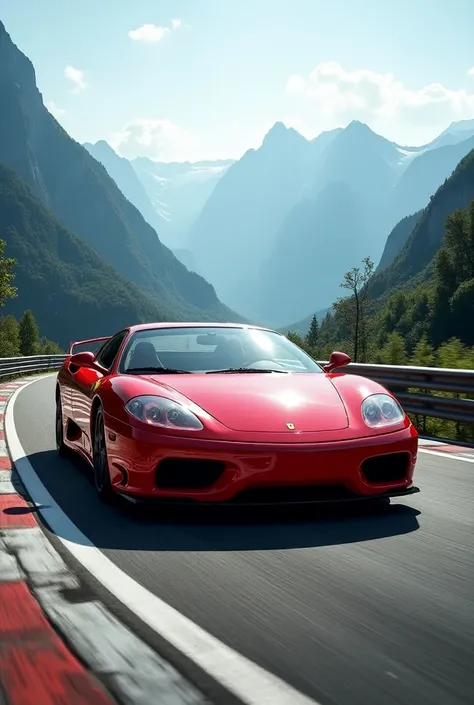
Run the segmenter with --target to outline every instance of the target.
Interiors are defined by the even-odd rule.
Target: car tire
[[[66,456],[68,449],[64,442],[64,432],[63,419],[61,397],[59,394],[56,403],[55,431],[56,447],[60,456]]]
[[[100,407],[95,416],[94,423],[93,446],[93,466],[94,482],[97,493],[102,502],[107,504],[111,504],[115,497],[111,482],[107,454],[105,435],[105,428],[102,409]]]

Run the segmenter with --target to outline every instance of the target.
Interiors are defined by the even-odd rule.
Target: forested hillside
[[[70,137],[47,110],[36,84],[35,72],[32,63],[13,43],[0,20],[0,161],[15,170],[53,215],[77,236],[106,263],[151,298],[164,315],[177,319],[242,320],[218,300],[214,288],[202,277],[188,270],[161,242],[156,232],[145,220],[139,210],[126,199],[104,167],[91,156],[85,148]]]
[[[0,163],[0,237],[6,242],[5,255],[17,260],[15,283],[19,295],[7,301],[1,312],[19,317],[27,309],[31,309],[38,322],[42,334],[64,346],[74,339],[111,334],[124,325],[153,320],[167,320],[166,312],[132,284],[128,282],[98,256],[96,252],[60,223],[11,169]]]
[[[318,360],[327,359],[333,350],[338,349],[350,354],[353,361],[401,365],[474,369],[474,181],[471,170],[474,163],[474,152],[461,163],[452,178],[438,191],[415,228],[405,248],[393,266],[392,271],[398,272],[400,286],[375,299],[373,295],[380,281],[377,275],[373,276],[373,264],[369,259],[365,260],[363,269],[356,267],[347,273],[342,286],[349,291],[349,296],[340,298],[319,325],[315,316],[305,337],[290,333],[292,339],[306,349]],[[450,422],[424,418],[421,422],[425,432],[474,441],[474,429],[465,428]],[[466,197],[470,190],[473,197],[465,208],[457,208],[439,223],[435,217],[443,219],[449,204]],[[404,279],[400,261],[407,260],[407,270],[413,275]],[[425,252],[435,250],[432,259],[426,262]],[[416,259],[409,265],[410,252]],[[432,239],[423,247],[424,241],[428,236]],[[442,232],[437,249],[435,244]],[[453,184],[457,184],[459,191],[454,190]],[[389,275],[384,281],[391,281]]]

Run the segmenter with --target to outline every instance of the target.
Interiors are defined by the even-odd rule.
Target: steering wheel
[[[258,358],[254,359],[251,359],[245,362],[242,366],[245,367],[251,367],[255,369],[259,369],[260,368],[264,369],[273,367],[280,368],[285,368],[282,364],[273,360],[263,358]]]

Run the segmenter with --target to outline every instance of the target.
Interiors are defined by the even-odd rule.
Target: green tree
[[[436,355],[433,346],[429,343],[427,335],[424,334],[413,350],[413,353],[410,359],[410,365],[424,367],[433,367],[436,363]]]
[[[353,361],[358,362],[360,352],[362,359],[366,358],[368,339],[368,302],[369,284],[374,272],[374,264],[369,256],[363,259],[364,267],[362,271],[357,266],[345,273],[341,287],[350,291],[350,296],[338,300],[335,305],[335,310],[342,318],[349,329],[353,343]]]
[[[407,295],[402,291],[397,291],[390,297],[382,315],[381,320],[384,330],[387,334],[395,331],[396,328],[400,321],[407,311],[408,305]]]
[[[292,342],[296,345],[303,349],[305,349],[305,342],[303,338],[297,333],[289,330],[286,337]]]
[[[307,334],[305,338],[305,342],[310,348],[314,348],[318,345],[319,339],[319,325],[318,320],[315,313],[311,320],[310,326]]]
[[[446,219],[445,232],[442,247],[438,250],[435,260],[435,277],[436,281],[435,296],[431,326],[431,337],[436,346],[445,340],[457,336],[472,342],[472,300],[474,277],[474,202],[465,210],[457,210]]]
[[[60,347],[56,342],[44,338],[39,339],[38,351],[40,354],[49,355],[61,354],[62,351]]]
[[[395,332],[390,334],[389,335],[387,341],[381,351],[380,360],[383,364],[394,365],[406,365],[407,359],[404,338],[399,334]]]
[[[474,350],[465,345],[457,338],[451,338],[440,346],[438,350],[438,357],[440,366],[444,368],[453,369],[474,369]],[[461,440],[472,440],[472,428],[467,432],[460,423],[455,422],[455,437]],[[442,396],[451,396],[455,398],[466,398],[466,395],[459,394],[441,393]],[[453,437],[453,433],[448,430],[445,435],[449,437]],[[444,423],[442,428],[449,428],[448,424]]]
[[[461,283],[454,294],[451,298],[451,323],[452,331],[461,337],[464,342],[470,345],[474,345],[474,328],[473,324],[474,318],[474,278]]]
[[[473,369],[474,357],[473,350],[462,343],[462,341],[457,338],[451,338],[440,346],[438,350],[438,356],[440,367],[451,369]]]
[[[0,357],[15,357],[20,355],[20,339],[18,323],[14,317],[10,315],[0,318]]]
[[[39,344],[39,330],[35,319],[31,311],[32,310],[26,310],[19,322],[20,346],[20,351],[22,355],[28,356],[38,354]]]
[[[409,363],[414,366],[427,367],[433,367],[436,363],[436,355],[433,347],[429,342],[425,332],[415,347]],[[421,429],[424,434],[427,430],[427,417],[424,415],[415,414],[415,424],[418,429]],[[407,390],[411,393],[420,394],[430,394],[429,390],[414,388]]]
[[[4,306],[7,300],[13,298],[17,295],[17,289],[11,283],[13,280],[15,275],[13,269],[16,264],[16,260],[13,258],[7,258],[4,254],[6,245],[6,241],[0,238],[0,309]]]

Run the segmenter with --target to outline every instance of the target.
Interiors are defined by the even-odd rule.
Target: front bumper
[[[262,444],[183,439],[159,436],[125,425],[120,431],[116,425],[113,429],[107,427],[107,448],[113,488],[119,494],[134,502],[153,500],[170,504],[237,505],[241,506],[303,504],[362,501],[372,499],[410,495],[419,491],[413,484],[413,474],[417,456],[418,438],[412,427],[374,437],[331,442],[288,444]]]
[[[171,497],[159,496],[151,497],[137,496],[118,491],[115,493],[132,504],[147,506],[206,507],[212,508],[227,507],[243,507],[285,507],[342,504],[358,504],[379,502],[380,500],[407,496],[421,492],[418,487],[412,485],[409,487],[390,490],[376,494],[366,495],[347,494],[346,496],[326,496],[296,499],[291,498],[272,499],[270,494],[265,499],[248,501],[238,499],[222,501],[208,501],[201,499],[187,499],[179,497]]]

